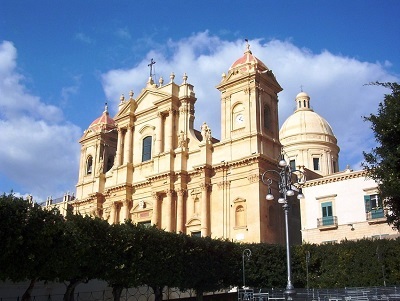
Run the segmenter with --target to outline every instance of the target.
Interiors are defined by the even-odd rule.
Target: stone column
[[[122,129],[120,128],[118,128],[118,139],[117,143],[116,158],[116,165],[118,166],[122,165],[122,147],[123,143],[122,138],[123,140]]]
[[[121,212],[121,221],[123,222],[127,219],[129,219],[129,212],[130,214],[129,207],[130,201],[128,200],[124,200],[126,201],[123,201]]]
[[[327,168],[328,166],[327,174],[332,174],[334,170],[332,156],[331,157],[331,152],[329,151],[326,152],[327,162]]]
[[[114,203],[111,204],[110,219],[110,224],[114,224],[116,221],[115,222],[116,212],[116,204]]]
[[[166,191],[166,196],[164,208],[165,208],[165,213],[163,213],[163,217],[165,217],[166,221],[166,226],[165,230],[170,232],[174,231],[174,222],[175,218],[173,212],[173,200],[174,190],[168,189]]]
[[[181,232],[183,233],[187,232],[185,231],[184,208],[185,208],[184,203],[184,199],[186,194],[186,190],[184,189],[178,189],[177,194],[177,226],[176,231],[177,233]]]
[[[127,131],[125,137],[125,146],[124,153],[125,151],[124,158],[124,164],[131,163],[132,163],[132,137],[133,135],[132,126],[128,126],[127,129]]]
[[[209,184],[202,184],[201,187],[202,191],[201,208],[201,235],[202,237],[209,236],[209,223],[210,219],[209,206]]]
[[[159,222],[159,213],[160,209],[159,202],[159,195],[155,192],[152,193],[153,201],[153,209],[151,223],[153,225],[157,225],[155,226],[160,227]]]
[[[156,131],[155,151],[156,156],[157,155],[162,152],[162,136],[163,120],[163,116],[161,112],[160,111],[157,115],[158,119],[158,125]]]
[[[86,174],[86,148],[83,148],[82,146],[81,151],[80,165],[79,172],[79,181],[81,181]]]
[[[173,123],[174,112],[173,110],[169,110],[169,115],[166,119],[165,132],[165,152],[169,152],[173,147],[173,131],[174,121]]]

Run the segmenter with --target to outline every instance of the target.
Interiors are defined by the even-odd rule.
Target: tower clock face
[[[238,114],[236,117],[236,121],[238,124],[242,124],[244,121],[244,116],[242,114]]]

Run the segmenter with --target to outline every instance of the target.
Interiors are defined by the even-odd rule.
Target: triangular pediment
[[[140,94],[137,99],[138,110],[142,111],[147,110],[150,108],[154,107],[155,103],[160,102],[165,99],[169,99],[173,96],[169,93],[167,93],[163,91],[146,88],[145,87]]]
[[[80,144],[81,143],[86,140],[89,139],[93,139],[91,138],[96,137],[100,135],[100,133],[98,132],[96,132],[91,129],[86,129],[88,130],[85,130],[82,136],[79,140]]]
[[[115,115],[114,120],[116,120],[116,121],[125,116],[132,114],[136,111],[137,107],[137,102],[133,99],[129,99],[129,100],[125,102],[119,110],[117,114]]]
[[[250,75],[255,74],[253,73],[246,72],[242,72],[239,70],[232,70],[234,71],[230,71],[227,75],[225,75],[217,87],[218,88],[231,83],[236,82],[240,79],[244,80]]]

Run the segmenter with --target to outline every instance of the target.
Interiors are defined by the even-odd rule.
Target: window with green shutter
[[[371,200],[370,195],[366,195],[364,196],[365,212],[370,212],[371,210]]]
[[[333,212],[332,207],[332,202],[323,202],[325,203],[321,203],[322,211],[322,224],[325,226],[334,224]]]
[[[380,199],[378,194],[373,194],[371,195],[365,195],[364,198],[365,207],[365,211],[367,214],[367,219],[370,219],[383,218],[385,214],[384,213],[383,204],[381,199]]]

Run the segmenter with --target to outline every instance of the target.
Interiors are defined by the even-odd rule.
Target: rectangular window
[[[336,244],[337,242],[337,240],[332,240],[328,241],[323,241],[322,244]]]
[[[383,203],[378,194],[374,194],[370,195],[365,195],[364,197],[365,211],[367,214],[367,219],[370,219],[383,218],[385,215],[383,207]]]
[[[313,169],[316,170],[320,170],[319,162],[319,158],[313,158]]]
[[[290,160],[290,162],[289,162],[291,170],[295,170],[296,169],[296,165],[295,160]]]
[[[151,227],[151,221],[141,221],[143,222],[138,222],[138,225],[142,225],[143,227],[147,228]]]
[[[372,210],[383,209],[383,204],[381,199],[380,199],[378,194],[373,194],[371,195],[365,195],[364,198],[365,206],[365,210],[366,212],[370,212]]]
[[[378,194],[373,194],[375,195],[371,195],[370,198],[371,204],[371,208],[374,209],[382,208],[382,202],[379,197]]]
[[[191,236],[194,237],[201,237],[201,231],[193,231],[195,232],[191,232]]]
[[[329,225],[333,225],[334,223],[333,213],[332,206],[332,202],[325,202],[321,204],[322,210],[322,222],[323,226]]]
[[[334,173],[338,172],[338,165],[336,161],[333,161],[333,171]]]

